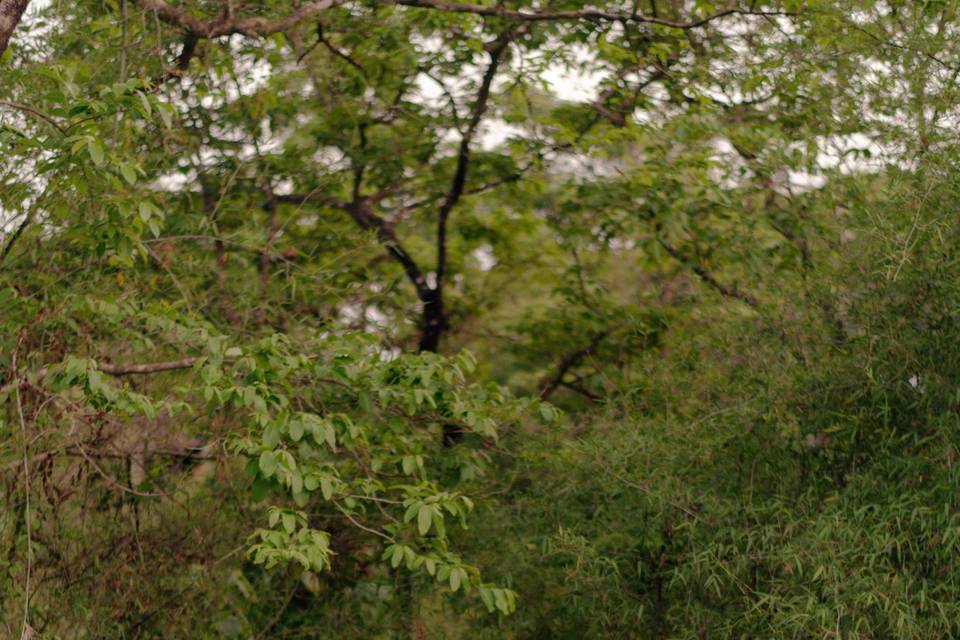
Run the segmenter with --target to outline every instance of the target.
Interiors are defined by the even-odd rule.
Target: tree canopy
[[[0,629],[11,638],[936,638],[960,635],[958,422],[960,269],[958,258],[960,7],[955,0],[511,0],[459,2],[432,0],[0,0]]]

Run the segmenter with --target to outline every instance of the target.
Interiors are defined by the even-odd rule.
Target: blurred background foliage
[[[960,635],[958,483],[960,304],[958,144],[958,3],[954,0],[658,0],[593,2],[278,1],[36,0],[28,5],[0,59],[0,626],[5,636],[25,638],[942,638]]]

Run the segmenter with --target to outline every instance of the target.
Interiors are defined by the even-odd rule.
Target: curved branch
[[[670,256],[690,268],[702,281],[721,294],[727,297],[738,299],[752,307],[757,307],[759,303],[756,297],[749,293],[742,291],[734,285],[724,284],[716,279],[713,274],[700,265],[685,258],[678,249],[661,238],[660,243]]]
[[[642,23],[683,30],[702,28],[714,21],[731,16],[797,16],[795,12],[757,10],[746,8],[731,8],[703,17],[684,22],[634,12],[621,12],[590,9],[551,11],[545,9],[527,10],[508,10],[501,7],[430,0],[383,0],[382,4],[403,6],[452,13],[466,13],[484,17],[492,17],[524,22],[567,21],[590,20],[594,21]],[[239,33],[250,37],[263,37],[287,30],[303,22],[316,18],[325,11],[345,3],[345,0],[319,0],[302,4],[288,15],[272,19],[258,16],[237,18],[231,14],[222,14],[215,18],[203,19],[178,6],[173,6],[162,0],[132,0],[144,9],[155,12],[160,20],[203,38],[215,38]],[[28,0],[4,0],[8,3],[25,5]]]
[[[408,278],[414,286],[421,302],[428,303],[435,291],[430,288],[420,267],[400,243],[391,225],[385,220],[373,212],[367,200],[362,200],[354,206],[347,208],[348,212],[358,225],[364,229],[374,231],[378,239],[390,255],[401,264]]]
[[[589,9],[554,11],[540,9],[525,11],[504,9],[500,6],[485,6],[461,3],[444,2],[436,0],[392,0],[392,4],[457,13],[466,13],[483,16],[530,22],[587,20],[644,23],[684,30],[700,28],[716,20],[733,15],[774,16],[794,16],[799,14],[783,11],[767,11],[739,8],[727,9],[705,17],[685,22],[665,19],[636,12],[617,12]]]
[[[373,231],[390,256],[400,263],[417,292],[418,299],[424,302],[429,300],[433,291],[428,284],[422,270],[413,258],[400,243],[392,226],[388,221],[374,213],[372,205],[385,195],[381,193],[357,199],[353,202],[348,202],[332,197],[319,195],[315,191],[304,194],[274,195],[267,202],[290,204],[304,204],[310,201],[346,212],[364,230]]]
[[[19,238],[30,224],[32,220],[32,216],[29,212],[21,223],[13,232],[0,250],[0,264],[2,264]]]
[[[313,19],[325,11],[342,3],[342,0],[321,0],[305,3],[289,14],[272,20],[260,16],[239,18],[232,15],[222,15],[213,19],[202,19],[178,6],[173,6],[162,0],[132,0],[146,10],[155,12],[159,19],[174,26],[179,27],[198,37],[210,39],[228,35],[240,34],[252,37],[260,37],[267,36],[287,30],[302,22]]]
[[[58,130],[60,133],[66,135],[67,129],[52,117],[29,105],[19,103],[0,99],[0,107],[6,107],[26,113],[46,122]]]
[[[554,375],[541,381],[538,396],[543,399],[547,399],[559,386],[567,386],[587,396],[584,389],[575,387],[575,383],[568,383],[564,379],[569,371],[576,366],[585,358],[592,355],[598,348],[603,340],[610,335],[610,330],[606,329],[595,334],[586,346],[568,354],[561,360]]]
[[[97,369],[109,375],[116,376],[121,376],[135,374],[147,374],[179,369],[192,368],[199,359],[192,357],[182,359],[170,361],[150,363],[126,364],[113,364],[97,362]]]

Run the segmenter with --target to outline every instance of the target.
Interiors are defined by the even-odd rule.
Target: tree
[[[21,18],[29,3],[29,0],[4,0],[0,5],[0,55],[3,55],[9,43],[10,38]]]
[[[923,288],[950,270],[949,230],[923,194],[950,203],[955,81],[954,3],[821,1],[453,3],[428,0],[279,2],[124,0],[36,5],[3,51],[27,4],[0,0],[0,146],[0,389],[5,513],[0,571],[7,634],[163,637],[214,619],[208,634],[241,637],[342,630],[345,636],[459,634],[542,638],[588,627],[591,635],[766,635],[761,610],[794,635],[827,633],[825,622],[795,601],[814,586],[776,573],[807,533],[822,541],[831,516],[848,522],[884,469],[917,468],[932,449],[878,445],[860,425],[833,430],[830,415],[856,416],[886,438],[905,433],[913,390],[901,388],[894,353],[861,347],[861,331],[881,341],[909,335],[910,362],[924,361],[936,349],[899,325],[879,301],[888,295],[918,317],[951,317]],[[888,636],[897,624],[859,608],[881,579],[841,602]],[[847,496],[850,506],[805,519],[823,496]],[[755,543],[779,561],[749,565],[724,554],[749,555]],[[860,494],[844,494],[847,479],[874,462]],[[568,615],[537,599],[544,592],[578,604]],[[885,381],[858,387],[861,361]],[[829,382],[833,376],[860,394],[851,400]],[[773,532],[773,512],[799,528]],[[862,545],[850,524],[841,547]],[[915,503],[919,510],[934,504],[937,488]],[[932,399],[927,416],[946,416]]]

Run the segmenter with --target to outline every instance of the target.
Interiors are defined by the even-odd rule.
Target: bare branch
[[[218,458],[214,455],[205,453],[199,448],[184,449],[180,450],[148,448],[144,451],[113,451],[84,449],[85,453],[91,458],[98,459],[105,459],[128,460],[135,455],[158,456],[191,460],[213,461]],[[75,444],[61,449],[46,451],[32,456],[31,461],[35,464],[40,464],[52,458],[65,457],[84,457]],[[15,470],[23,464],[22,460],[15,460],[4,466],[3,471]]]
[[[155,12],[159,19],[174,26],[184,29],[198,37],[210,39],[235,34],[240,34],[252,37],[263,37],[287,30],[302,22],[315,18],[323,12],[340,4],[343,0],[321,0],[304,3],[288,15],[271,20],[263,17],[250,17],[238,18],[226,12],[215,18],[203,19],[178,6],[173,6],[162,0],[132,0],[146,10]]]
[[[419,266],[409,253],[401,245],[392,226],[372,211],[369,201],[362,200],[348,210],[351,216],[359,226],[365,229],[374,231],[381,243],[392,257],[400,263],[409,279],[416,289],[419,299],[423,302],[427,302],[433,293],[428,285],[425,277]]]
[[[742,291],[734,285],[730,285],[719,282],[710,272],[699,264],[689,260],[682,255],[678,249],[661,238],[660,243],[670,256],[688,267],[705,283],[718,292],[727,297],[738,299],[754,308],[759,304],[756,298],[752,295],[746,292]]]
[[[348,54],[338,48],[325,37],[322,24],[318,23],[316,29],[318,39],[318,43],[323,44],[326,49],[332,54],[340,58],[350,65],[357,69],[363,78],[367,79],[367,72],[361,65]]]
[[[4,261],[19,238],[30,224],[32,220],[32,216],[29,211],[21,223],[13,232],[0,251],[0,265]]]
[[[437,352],[441,336],[448,326],[443,294],[443,289],[447,266],[447,224],[450,213],[463,195],[471,156],[471,143],[486,111],[492,85],[500,64],[510,44],[521,30],[511,30],[485,46],[491,60],[484,73],[471,113],[470,119],[462,135],[457,157],[457,163],[451,185],[439,208],[437,216],[436,246],[437,260],[435,285],[427,290],[427,296],[420,299],[424,302],[419,351]],[[447,436],[454,437],[447,430],[449,425],[445,427],[445,443],[452,442]]]
[[[270,206],[275,203],[278,204],[286,204],[303,205],[311,202],[327,206],[345,211],[349,211],[349,203],[339,199],[322,195],[316,189],[308,193],[298,193],[283,195],[271,195],[264,206]]]
[[[344,211],[364,230],[373,231],[390,256],[400,263],[409,279],[414,286],[421,301],[429,300],[431,290],[419,265],[400,243],[391,224],[374,212],[372,206],[377,201],[389,195],[385,192],[358,199],[353,203],[326,196],[321,196],[313,192],[305,194],[274,195],[270,200],[277,203],[298,204],[305,204],[311,201]]]
[[[599,403],[603,397],[587,389],[577,382],[564,381],[560,385],[584,396],[592,402]]]
[[[121,364],[97,363],[97,369],[110,375],[117,376],[122,376],[134,374],[147,374],[193,367],[198,359],[191,357],[177,360],[161,362],[136,364]]]
[[[463,13],[526,22],[590,20],[594,21],[643,23],[684,30],[702,28],[714,21],[731,16],[794,16],[799,14],[783,11],[768,11],[745,8],[731,8],[703,17],[684,22],[634,12],[620,12],[591,9],[552,11],[542,9],[522,11],[505,9],[500,6],[488,6],[432,0],[383,0],[382,5],[397,5],[453,13]],[[239,33],[251,37],[262,37],[285,31],[303,22],[317,17],[327,10],[343,4],[346,0],[319,0],[302,4],[288,15],[272,19],[258,16],[239,18],[226,11],[214,18],[203,19],[178,6],[173,6],[162,0],[132,0],[146,10],[155,12],[159,19],[202,38],[214,38]],[[27,0],[4,0],[8,4],[26,6]]]
[[[95,369],[112,376],[119,377],[137,374],[150,374],[192,368],[202,358],[196,357],[189,357],[175,360],[150,363],[115,364],[95,362]],[[0,394],[10,391],[27,379],[36,382],[46,377],[50,371],[51,367],[43,367],[27,375],[16,377],[12,381],[0,388]],[[311,380],[319,382],[336,385],[347,389],[351,388],[349,384],[339,379],[326,376],[311,376]],[[234,362],[232,359],[227,359],[223,362],[227,364]],[[313,355],[306,358],[312,359]]]
[[[579,392],[589,396],[582,388],[574,387],[575,383],[569,383],[564,380],[568,372],[585,358],[593,354],[597,349],[602,341],[611,333],[608,329],[594,335],[587,346],[567,354],[560,362],[555,373],[552,377],[544,378],[540,384],[539,397],[546,399],[560,386],[568,386]]]
[[[46,122],[58,130],[60,133],[66,135],[67,129],[52,117],[29,105],[19,103],[0,99],[0,106],[17,110],[26,113]]]
[[[560,11],[552,11],[541,9],[524,11],[503,9],[502,6],[485,6],[461,3],[444,2],[436,0],[392,0],[392,4],[457,13],[466,13],[483,16],[530,22],[589,20],[611,22],[625,22],[644,23],[685,30],[700,28],[716,20],[735,15],[776,16],[796,16],[796,13],[781,11],[767,11],[738,8],[727,9],[705,17],[685,22],[665,19],[636,12],[614,12],[595,9],[587,9]]]

